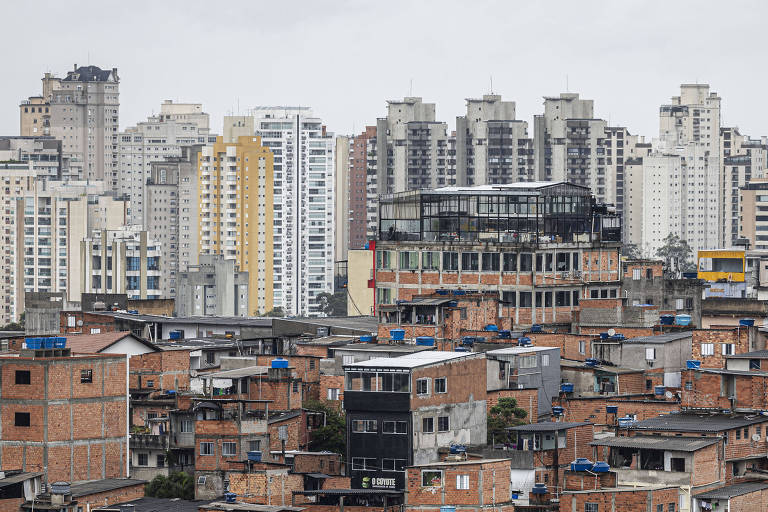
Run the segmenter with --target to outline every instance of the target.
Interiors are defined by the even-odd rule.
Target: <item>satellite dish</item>
[[[77,326],[80,327],[84,326],[83,325],[83,321],[82,320],[78,320],[77,322]]]
[[[668,399],[672,399],[673,397],[673,395],[671,391],[666,391],[665,393],[665,397]]]
[[[760,435],[756,433],[752,435],[752,440],[756,442],[758,442],[760,439]]]
[[[616,333],[615,329],[612,328],[608,330],[608,335],[610,336],[614,336]]]

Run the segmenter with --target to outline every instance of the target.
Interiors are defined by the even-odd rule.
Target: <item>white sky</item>
[[[532,122],[532,116],[542,110],[542,96],[565,92],[567,74],[570,91],[595,101],[596,115],[649,138],[658,134],[658,106],[678,94],[680,82],[706,82],[723,97],[723,124],[739,126],[744,135],[768,134],[768,120],[756,97],[766,80],[764,27],[768,2],[754,1],[529,1],[301,1],[118,1],[22,2],[5,0],[0,7],[3,79],[0,84],[0,134],[18,134],[18,102],[40,92],[40,79],[46,70],[62,76],[76,63],[118,68],[121,84],[120,129],[134,124],[158,109],[162,99],[202,103],[212,117],[212,129],[220,134],[222,116],[255,105],[280,104],[312,106],[333,133],[349,134],[385,115],[386,100],[408,96],[411,79],[414,95],[437,104],[437,116],[453,129],[456,116],[464,113],[464,98],[487,94],[492,75],[494,92],[517,102],[517,118]]]

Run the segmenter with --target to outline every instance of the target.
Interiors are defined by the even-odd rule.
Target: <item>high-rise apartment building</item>
[[[349,154],[349,176],[348,181],[349,185],[348,218],[348,249],[363,249],[367,240],[366,231],[367,233],[369,199],[368,201],[369,188],[368,177],[369,169],[375,170],[375,150],[374,145],[376,138],[376,126],[367,126],[363,132],[354,136],[350,141]]]
[[[52,179],[58,179],[69,174],[69,164],[68,159],[63,157],[61,141],[48,136],[0,136],[0,161],[7,162],[12,161],[32,163],[32,169],[36,176]]]
[[[272,226],[274,233],[274,306],[282,308],[287,315],[314,316],[322,314],[316,298],[319,293],[334,293],[335,201],[334,159],[335,141],[333,134],[327,133],[321,119],[313,115],[311,109],[304,107],[282,107],[257,107],[251,110],[255,133],[274,156],[274,222]],[[239,268],[253,272],[250,268],[242,266]]]
[[[129,299],[160,299],[161,257],[159,243],[149,238],[146,231],[141,230],[139,226],[127,226],[119,229],[96,232],[91,236],[82,240],[80,246],[81,289],[84,293],[127,294]]]
[[[198,264],[189,266],[185,271],[179,273],[179,286],[176,298],[176,312],[179,317],[192,316],[248,316],[250,310],[248,302],[249,296],[249,273],[238,268],[234,259],[227,259],[222,255],[206,254],[201,256]]]
[[[347,136],[336,136],[334,158],[335,202],[334,227],[335,233],[334,256],[335,262],[346,262],[349,245],[350,194],[352,193],[350,152],[354,139]]]
[[[31,97],[20,104],[20,135],[49,135],[62,141],[64,156],[70,159],[69,175],[75,179],[92,180],[105,180],[113,187],[117,187],[118,169],[119,81],[117,69],[103,70],[96,66],[75,66],[73,71],[68,72],[65,78],[58,78],[47,72],[43,78],[43,95]]]
[[[480,99],[466,99],[467,115],[456,118],[455,151],[455,183],[464,186],[491,184],[502,184],[533,180],[533,141],[528,135],[528,122],[515,120],[515,102],[501,100],[501,95],[485,95]]]
[[[613,177],[609,176],[604,144],[606,136],[606,121],[594,118],[594,107],[593,100],[580,99],[577,93],[561,93],[559,97],[544,97],[544,114],[534,116],[534,160],[537,179],[541,181],[566,181],[591,188],[598,202],[608,202],[615,194],[616,185]]]
[[[273,153],[264,145],[259,137],[241,136],[236,142],[227,143],[219,136],[215,144],[203,147],[198,159],[198,196],[199,200],[198,229],[200,255],[221,255],[226,259],[234,260],[238,268],[249,273],[249,315],[263,314],[274,309],[273,283],[277,283],[277,269],[273,235],[276,231],[273,220],[275,180],[274,159]]]
[[[149,178],[152,163],[171,157],[181,157],[181,147],[198,144],[207,144],[215,142],[215,136],[209,135],[209,123],[208,114],[204,113],[200,104],[175,104],[167,100],[161,106],[160,114],[149,117],[146,122],[138,123],[135,127],[131,127],[120,133],[119,142],[119,193],[131,200],[130,223],[148,227],[148,219],[146,215],[146,185]]]
[[[197,174],[199,154],[203,145],[181,146],[181,157],[169,157],[164,160],[151,163],[150,174],[146,184],[145,205],[146,230],[150,238],[159,242],[163,264],[161,268],[161,297],[166,298],[175,298],[177,293],[178,273],[186,271],[189,265],[196,265],[198,260],[198,191]]]
[[[768,249],[768,178],[755,178],[740,189],[740,196],[738,217],[739,227],[738,236],[749,240],[752,249]]]

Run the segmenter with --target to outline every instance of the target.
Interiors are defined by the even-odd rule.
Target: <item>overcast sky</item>
[[[357,132],[386,113],[386,100],[409,95],[412,80],[412,94],[437,104],[437,116],[453,129],[456,116],[464,113],[464,98],[488,94],[492,75],[494,92],[517,102],[517,118],[529,121],[542,110],[542,95],[556,95],[568,89],[594,101],[596,116],[648,137],[658,135],[658,106],[678,94],[680,82],[708,83],[723,97],[723,123],[755,137],[768,132],[765,105],[758,100],[766,82],[764,26],[768,2],[646,1],[438,1],[231,1],[29,2],[2,2],[3,79],[0,85],[0,134],[18,134],[18,101],[40,93],[40,79],[46,70],[62,76],[77,63],[119,68],[122,130],[158,110],[162,99],[202,103],[212,117],[212,129],[220,134],[222,116],[255,105],[309,105],[337,135]]]

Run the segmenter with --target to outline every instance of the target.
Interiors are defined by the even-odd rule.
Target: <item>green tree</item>
[[[329,451],[344,455],[346,452],[346,420],[344,414],[320,401],[314,400],[310,400],[303,404],[303,408],[316,412],[322,412],[325,416],[325,425],[312,431],[310,439],[310,450],[315,451]]]
[[[500,398],[497,404],[490,409],[487,421],[487,438],[489,445],[495,441],[506,439],[507,434],[505,429],[525,423],[523,419],[527,417],[527,411],[519,407],[516,399],[509,397],[504,398]]]
[[[0,331],[25,331],[25,312],[22,312],[19,319],[19,322],[12,322],[4,326],[0,327]]]
[[[694,271],[696,267],[692,260],[692,256],[693,252],[687,242],[676,235],[669,233],[663,240],[663,245],[657,249],[655,255],[660,258],[664,259],[667,268],[673,268],[673,262],[677,262],[677,267],[680,271],[685,272]]]
[[[642,258],[642,254],[639,248],[636,244],[632,243],[628,243],[623,245],[622,250],[622,255],[627,257],[629,259],[638,259]]]
[[[274,308],[268,312],[263,315],[266,317],[284,317],[285,315],[284,311],[282,307],[279,306]]]
[[[325,293],[326,292],[320,293],[315,297],[322,310],[328,316],[347,316],[347,310],[346,291],[338,291],[333,294]]]
[[[188,473],[179,471],[171,473],[168,477],[161,475],[157,476],[145,486],[145,494],[150,497],[165,498],[177,498],[185,500],[194,500],[194,482],[192,477]]]

